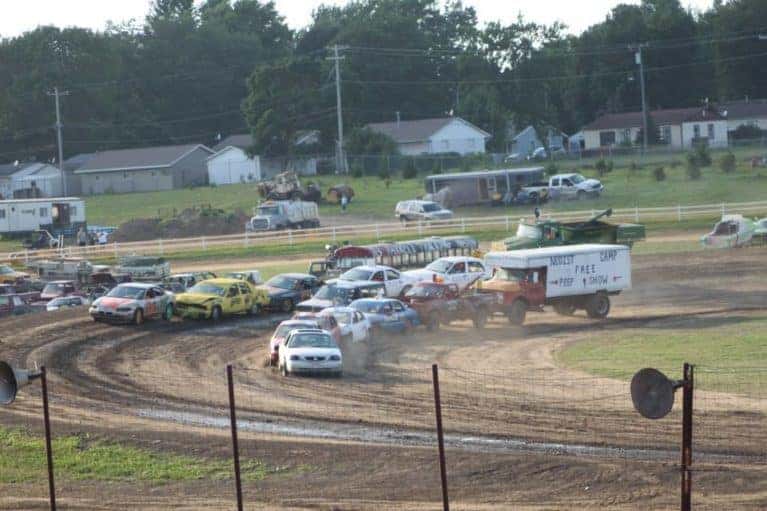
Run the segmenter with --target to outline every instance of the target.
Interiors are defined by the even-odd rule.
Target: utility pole
[[[344,144],[342,110],[341,87],[340,61],[345,58],[339,55],[340,51],[347,48],[336,44],[333,48],[334,56],[327,59],[334,61],[335,65],[336,90],[337,108],[338,139],[337,154],[337,167],[338,171],[344,174],[348,173],[346,166],[346,160],[344,152]]]
[[[642,155],[646,155],[648,140],[648,116],[646,102],[645,82],[644,73],[644,67],[642,55],[642,49],[648,46],[645,44],[639,44],[632,47],[635,51],[635,59],[636,63],[639,67],[641,98],[642,106],[643,128]]]
[[[60,96],[67,96],[71,93],[67,91],[59,91],[58,87],[54,87],[53,92],[48,92],[47,95],[55,97],[56,121],[55,127],[57,131],[58,155],[58,162],[61,176],[62,190],[62,196],[67,197],[67,186],[64,166],[63,163],[63,142],[62,131],[63,125],[61,121],[60,102]]]

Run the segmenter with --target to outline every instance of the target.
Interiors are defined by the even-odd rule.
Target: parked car
[[[231,278],[240,280],[244,280],[248,282],[252,285],[257,286],[263,284],[263,281],[259,270],[245,270],[247,271],[229,272],[224,275],[225,278]]]
[[[279,369],[283,376],[287,376],[291,374],[308,373],[330,374],[341,377],[343,371],[343,359],[341,351],[337,344],[326,331],[314,329],[291,330],[283,346],[279,351]]]
[[[158,281],[162,280],[171,274],[170,265],[163,257],[143,256],[132,255],[120,258],[120,264],[117,268],[118,272],[130,274],[133,280],[143,280]]]
[[[256,288],[247,282],[234,279],[217,278],[200,282],[184,293],[179,294],[176,298],[175,311],[181,318],[192,319],[210,319],[217,322],[225,315],[246,313],[255,315],[261,312],[269,302],[269,298],[265,290]]]
[[[191,272],[174,274],[163,279],[163,282],[175,282],[181,284],[185,289],[189,289],[199,282],[216,278],[216,274],[208,271],[203,271],[201,272]]]
[[[269,310],[278,311],[285,313],[293,311],[297,303],[310,298],[319,289],[321,282],[318,278],[310,274],[292,273],[275,275],[264,284],[257,287],[266,292],[269,300],[267,307]]]
[[[371,324],[366,316],[354,308],[341,306],[324,309],[319,315],[324,316],[329,315],[333,317],[339,326],[342,340],[354,342],[359,342],[368,340],[371,334]]]
[[[269,341],[269,366],[277,366],[279,358],[279,351],[291,331],[298,329],[321,329],[319,322],[315,319],[291,319],[280,322]]]
[[[385,293],[384,283],[380,282],[354,282],[338,280],[332,280],[320,288],[314,296],[308,300],[301,302],[296,306],[296,311],[309,312],[319,312],[326,308],[341,305],[347,305],[356,299],[381,295]]]
[[[63,297],[55,298],[46,304],[46,310],[50,312],[68,308],[71,308],[85,306],[90,304],[90,302],[87,298],[79,296],[70,296],[68,297]]]
[[[331,314],[324,314],[321,312],[295,312],[292,318],[296,320],[313,321],[317,322],[320,328],[330,333],[334,340],[340,343],[342,339],[342,331],[335,317]]]
[[[83,295],[78,290],[74,281],[68,280],[58,280],[56,281],[48,282],[44,287],[40,294],[40,300],[46,302],[47,302],[55,298],[75,295],[79,296]]]
[[[186,288],[181,283],[177,282],[173,282],[163,281],[157,285],[168,292],[172,293],[174,296],[186,292]]]
[[[383,298],[385,299],[362,299],[352,302],[350,307],[364,314],[370,324],[372,337],[379,336],[382,332],[393,333],[406,333],[421,323],[418,313],[414,310],[399,300]]]
[[[567,157],[567,152],[561,147],[552,148],[548,151],[543,147],[538,147],[526,158],[529,160],[540,161],[550,159],[561,159]]]
[[[749,245],[752,241],[756,228],[756,224],[751,220],[739,214],[733,215],[724,215],[719,222],[717,222],[712,230],[701,238],[701,242],[704,247],[715,248],[731,248]]]
[[[10,295],[0,295],[0,317],[26,314],[36,310],[34,306],[22,299],[22,297],[16,294],[12,294]]]
[[[767,244],[767,218],[755,221],[755,227],[752,239],[752,243]]]
[[[603,192],[604,187],[599,180],[585,177],[577,173],[571,173],[567,174],[558,174],[550,177],[549,181],[548,192],[549,197],[553,199],[575,199],[579,200],[591,197],[597,197]]]
[[[507,163],[516,163],[521,162],[525,160],[525,158],[522,154],[518,153],[510,153],[504,158],[504,162]]]
[[[90,307],[89,312],[94,321],[132,323],[138,325],[142,324],[145,319],[153,318],[172,319],[174,311],[173,295],[154,284],[144,283],[124,283],[114,288],[106,295],[94,301]]]
[[[445,209],[437,202],[421,200],[405,200],[397,203],[395,207],[395,217],[402,221],[425,220],[444,220],[452,218],[453,214],[451,210]]]
[[[472,257],[460,256],[442,257],[428,265],[424,269],[412,270],[402,273],[415,282],[431,281],[452,284],[456,284],[460,291],[464,289],[478,281],[490,276],[485,267],[484,262],[480,259]]]
[[[389,297],[398,297],[402,295],[416,283],[416,279],[389,266],[377,265],[365,265],[353,268],[340,275],[338,280],[364,282],[380,282],[384,284],[385,291],[385,295]]]

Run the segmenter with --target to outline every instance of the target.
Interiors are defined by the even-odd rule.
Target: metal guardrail
[[[230,235],[157,240],[136,242],[114,243],[83,247],[74,246],[57,249],[0,253],[0,260],[5,262],[20,261],[26,262],[34,260],[63,257],[106,258],[135,254],[154,255],[164,255],[188,251],[203,251],[225,248],[268,246],[291,246],[299,243],[314,242],[336,243],[348,239],[385,239],[392,236],[408,236],[419,237],[431,235],[464,233],[485,230],[503,230],[510,232],[515,226],[520,217],[508,215],[501,216],[459,218],[426,222],[390,222],[359,225],[334,226],[300,230],[269,232],[247,232]],[[681,221],[688,218],[718,216],[730,213],[752,213],[767,212],[767,201],[708,204],[663,207],[614,209],[611,218],[625,221],[658,220]],[[600,210],[581,210],[576,211],[556,213],[556,218],[563,221],[575,221],[588,219]]]

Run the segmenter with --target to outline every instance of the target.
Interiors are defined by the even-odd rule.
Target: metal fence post
[[[639,221],[639,210],[638,206],[635,206],[635,222],[638,223]]]
[[[444,511],[449,511],[449,503],[446,470],[446,464],[442,421],[441,404],[438,369],[438,365],[433,363],[432,368],[436,422],[437,434],[441,481],[443,508]]]
[[[682,444],[681,467],[681,511],[691,511],[691,496],[692,476],[691,472],[692,458],[693,418],[693,408],[694,368],[692,364],[685,363],[683,367],[683,421]]]
[[[721,206],[721,215],[724,216],[726,212],[726,207],[724,203],[722,203]]]
[[[201,238],[201,242],[202,250],[205,251],[206,249],[206,238],[204,237]]]
[[[508,232],[510,229],[510,220],[509,216],[507,216],[505,217],[506,231]]]
[[[378,240],[380,240],[380,229],[379,224],[375,224],[376,238]],[[388,159],[388,156],[387,157]]]
[[[235,478],[237,505],[238,511],[243,511],[243,503],[240,464],[237,431],[236,412],[233,376],[233,368],[231,364],[227,364],[226,368],[228,391],[229,400],[230,420]]]
[[[44,419],[45,437],[46,452],[48,473],[49,491],[50,511],[56,511],[55,485],[54,480],[54,471],[52,449],[51,430],[50,423],[48,397],[47,384],[47,375],[45,365],[40,368]]]
[[[158,240],[158,244],[159,254],[162,255],[164,254],[163,243],[162,239],[160,237]]]
[[[336,234],[336,229],[335,224],[332,229],[332,238],[333,242],[336,242],[337,239]]]
[[[682,220],[682,209],[681,205],[678,205],[677,210],[677,214],[678,222],[681,222]]]
[[[114,252],[114,257],[117,258],[119,257],[119,253],[118,242],[115,241],[113,244]]]
[[[462,233],[465,233],[466,231],[465,219],[463,216],[461,219],[461,225]]]
[[[290,246],[294,245],[293,244],[293,239],[292,230],[288,230],[288,241]]]

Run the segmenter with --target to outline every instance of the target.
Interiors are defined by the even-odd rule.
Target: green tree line
[[[301,30],[291,30],[272,2],[252,0],[208,0],[197,6],[192,0],[155,0],[144,21],[108,25],[103,31],[72,28],[41,27],[17,37],[0,39],[0,162],[31,158],[48,159],[55,154],[53,99],[48,94],[55,86],[70,93],[62,99],[66,155],[114,148],[194,142],[213,144],[218,136],[251,131],[255,138],[254,151],[264,154],[291,154],[298,130],[317,129],[321,134],[320,151],[332,154],[336,137],[334,64],[329,47],[341,45],[344,121],[350,134],[367,123],[405,119],[459,115],[494,135],[488,149],[501,152],[506,146],[509,125],[554,126],[570,134],[602,113],[640,109],[639,79],[632,46],[642,43],[649,105],[653,108],[687,107],[718,100],[767,97],[767,82],[761,74],[767,63],[767,42],[757,36],[767,24],[767,3],[762,0],[717,0],[711,8],[700,13],[685,9],[678,0],[643,0],[639,5],[618,5],[582,34],[571,35],[564,24],[543,25],[520,17],[510,23],[479,24],[475,10],[457,0],[359,0],[343,6],[322,6],[314,10],[311,23]],[[361,147],[389,147],[356,134]]]

